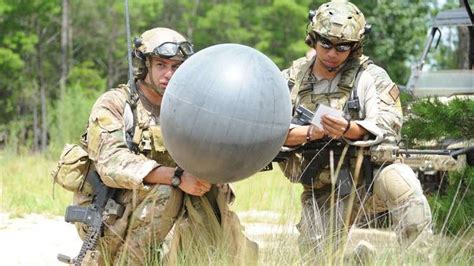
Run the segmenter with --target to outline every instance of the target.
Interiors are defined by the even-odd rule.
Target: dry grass
[[[358,263],[357,259],[350,254],[359,241],[365,239],[372,243],[376,250],[364,264],[369,265],[472,265],[474,250],[474,234],[472,228],[473,220],[467,229],[452,237],[437,234],[430,242],[430,247],[411,249],[405,252],[400,249],[393,237],[393,233],[385,231],[361,230],[352,231],[350,240],[344,245],[347,249],[335,249],[327,245],[326,252],[317,256],[305,254],[300,254],[298,247],[298,234],[294,227],[299,219],[301,208],[300,200],[301,186],[290,183],[277,169],[273,171],[258,173],[254,176],[234,184],[237,198],[232,209],[238,212],[248,234],[260,244],[259,265],[303,265],[309,262],[308,258],[315,260],[308,264],[327,265],[331,264],[338,265],[350,265]],[[50,171],[55,165],[55,160],[36,155],[20,156],[10,156],[0,151],[0,211],[7,212],[17,216],[29,213],[39,213],[53,215],[63,215],[66,206],[70,204],[71,193],[63,190],[57,185],[54,200],[52,196],[52,185]],[[218,251],[196,261],[179,261],[184,265],[229,265],[228,257],[218,255]],[[465,198],[462,200],[473,200]]]

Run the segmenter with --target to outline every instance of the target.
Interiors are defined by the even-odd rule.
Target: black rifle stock
[[[308,109],[301,105],[296,108],[295,113],[296,113],[294,117],[291,122],[294,124],[301,125],[309,125],[314,115],[314,113]]]
[[[83,242],[81,249],[77,257],[73,258],[60,254],[58,255],[58,259],[62,262],[75,265],[80,266],[88,251],[92,251],[96,249],[99,240],[102,235],[104,227],[104,222],[109,216],[114,215],[120,218],[125,208],[115,202],[114,197],[118,189],[108,187],[101,182],[100,177],[96,171],[89,171],[86,178],[87,182],[92,186],[94,196],[90,205],[86,206],[77,206],[73,205],[67,207],[65,218],[66,222],[72,223],[79,222],[88,225],[88,231],[86,237]]]

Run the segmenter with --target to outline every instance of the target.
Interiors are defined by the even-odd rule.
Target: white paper
[[[312,124],[322,129],[323,128],[321,124],[321,117],[326,114],[328,114],[337,117],[343,117],[343,111],[321,104],[320,104],[316,110],[312,120],[311,123]]]

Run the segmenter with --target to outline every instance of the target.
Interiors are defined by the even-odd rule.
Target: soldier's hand
[[[309,131],[310,129],[310,141],[321,139],[324,137],[325,133],[325,131],[317,126],[311,125]]]
[[[328,115],[323,115],[321,119],[321,123],[325,132],[329,137],[336,138],[341,138],[344,134],[350,122],[344,118],[343,117],[339,117]]]
[[[196,196],[201,196],[203,195],[211,189],[212,184],[204,180],[202,180],[198,178],[187,172],[184,172],[181,178],[181,183],[179,186],[180,189],[186,193]]]
[[[309,141],[313,141],[324,137],[324,131],[318,127],[310,125],[305,125],[303,126],[298,126],[294,128],[291,129],[288,134],[284,144],[286,146],[294,146],[303,144]],[[308,138],[309,135],[309,140]]]

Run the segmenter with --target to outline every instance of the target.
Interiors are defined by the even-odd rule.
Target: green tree
[[[354,1],[360,8],[364,12],[367,22],[372,25],[372,29],[366,41],[365,49],[365,53],[375,60],[377,64],[385,68],[391,76],[394,81],[399,84],[406,84],[410,71],[410,62],[414,62],[421,54],[428,28],[431,9],[433,5],[433,0],[428,1],[424,0],[408,1],[373,0],[369,1]]]
[[[53,138],[50,145],[56,148],[61,148],[63,143],[76,143],[79,141],[81,134],[85,132],[89,114],[94,102],[102,92],[106,85],[106,81],[95,68],[92,61],[86,61],[82,63],[75,65],[71,71],[68,80],[68,84],[65,95],[61,101],[55,101],[54,109],[62,111],[50,113],[50,127],[51,135],[56,136],[62,136],[63,139]],[[58,122],[62,119],[62,123]]]
[[[0,102],[4,108],[0,109],[0,131],[7,132],[11,139],[16,137],[30,146],[46,143],[37,136],[44,137],[47,132],[56,144],[70,139],[57,139],[58,117],[67,113],[61,109],[64,103],[60,103],[61,55],[61,0],[44,0],[26,1],[0,0],[0,70]],[[205,1],[201,0],[130,0],[131,33],[133,37],[152,27],[162,26],[174,28],[191,38],[197,50],[219,43],[236,42],[256,48],[268,56],[281,68],[287,68],[292,61],[304,55],[308,48],[304,42],[306,31],[308,9],[316,8],[325,1],[293,0],[238,0],[234,1],[220,0]],[[67,83],[61,85],[68,94],[72,90],[79,95],[87,95],[91,90],[104,91],[127,81],[127,46],[125,32],[124,1],[69,1],[71,34],[70,65]],[[409,68],[409,61],[418,56],[427,30],[427,19],[432,1],[396,1],[380,0],[363,1],[354,1],[366,15],[368,21],[373,24],[373,31],[367,42],[366,53],[387,69],[397,82],[405,83]],[[106,82],[101,86],[71,81],[72,69],[81,69],[95,73],[92,79]],[[85,101],[81,110],[88,110],[90,103]],[[80,117],[71,113],[67,120]],[[87,121],[77,121],[82,125]]]
[[[54,43],[58,30],[58,25],[54,20],[55,16],[60,13],[56,1],[51,0],[33,1],[15,1],[5,0],[0,3],[0,11],[2,15],[0,27],[4,33],[0,35],[0,43],[2,47],[2,53],[7,56],[1,65],[6,67],[7,72],[0,71],[8,76],[0,82],[1,94],[6,96],[5,101],[5,110],[0,111],[0,119],[5,121],[5,130],[9,131],[10,138],[17,137],[19,141],[33,139],[32,144],[34,149],[45,149],[47,140],[47,109],[48,84],[56,82],[46,73],[55,67],[55,60],[49,60],[46,55],[55,58],[55,47]],[[24,121],[21,129],[11,128],[15,124],[9,125],[13,118]],[[10,134],[17,130],[20,134]]]
[[[304,56],[308,48],[304,42],[306,35],[307,16],[309,8],[309,1],[293,1],[281,0],[279,1],[274,1],[272,5],[261,8],[257,13],[260,20],[259,26],[254,29],[258,32],[257,39],[256,48],[267,54],[276,64],[282,68],[290,67],[292,61],[300,57]]]
[[[439,99],[435,98],[434,99],[422,100],[415,103],[411,107],[409,120],[404,125],[402,133],[412,140],[419,140],[424,141],[431,140],[435,140],[439,143],[446,139],[474,139],[474,110],[474,100],[470,99],[460,99],[456,98],[448,103],[442,103]]]

